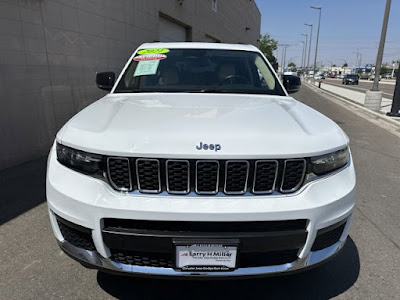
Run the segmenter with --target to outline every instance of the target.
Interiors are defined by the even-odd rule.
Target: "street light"
[[[300,35],[305,36],[305,43],[304,58],[304,66],[307,71],[308,64],[307,66],[306,62],[307,52],[308,39],[308,35],[306,34],[302,34]]]
[[[308,55],[307,66],[307,71],[310,65],[310,55],[311,51],[312,39],[313,25],[311,24],[304,23],[306,24],[303,24],[310,27],[310,32],[309,47]]]
[[[302,56],[301,63],[301,64],[300,68],[303,69],[304,63],[304,57],[305,43],[304,41],[298,41],[303,44]]]
[[[319,37],[320,27],[321,15],[322,7],[318,7],[310,6],[310,8],[314,9],[319,10],[319,18],[317,34],[316,47],[315,51],[314,66],[314,75],[315,77],[316,67],[317,56],[318,48]]]
[[[330,72],[329,70],[330,74],[332,72],[332,68],[333,62],[329,60],[328,61],[330,64]]]
[[[361,67],[361,65],[362,53],[358,52],[352,52],[356,54],[357,54],[355,67],[357,68],[358,67],[356,66]]]
[[[283,47],[282,49],[282,53],[281,68],[281,72],[283,75],[284,71],[286,56],[286,48],[292,45],[284,44],[280,44],[277,46],[281,46]]]
[[[380,74],[383,56],[385,42],[390,10],[391,0],[387,0],[385,10],[384,17],[381,34],[379,46],[376,63],[375,70],[375,75],[373,85],[371,90],[366,92],[365,102],[364,106],[374,111],[379,111],[381,107],[381,103],[383,94],[379,89],[379,84]]]
[[[283,45],[284,47],[284,53],[283,66],[285,69],[286,61],[286,49],[291,46],[293,46],[293,44],[291,45],[285,44],[287,45]]]

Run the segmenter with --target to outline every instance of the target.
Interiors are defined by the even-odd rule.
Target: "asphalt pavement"
[[[371,90],[373,83],[373,81],[360,80],[358,85],[350,85],[352,84],[346,85],[342,84],[342,79],[337,79],[325,78],[324,83],[342,87],[365,93],[367,90]],[[379,88],[379,90],[383,92],[383,97],[386,98],[392,99],[393,97],[395,85],[394,84],[395,81],[391,82],[380,81]]]
[[[345,299],[399,299],[400,291],[400,200],[400,139],[383,128],[372,123],[335,103],[333,99],[327,98],[304,85],[299,93],[293,94],[295,98],[316,109],[334,120],[344,129],[351,139],[351,146],[357,174],[357,204],[349,238],[342,252],[325,264],[317,268],[298,274],[276,277],[240,280],[196,281],[168,280],[121,277],[83,268],[80,264],[67,257],[58,247],[50,227],[45,200],[45,159],[39,160],[0,172],[0,299],[148,299]]]

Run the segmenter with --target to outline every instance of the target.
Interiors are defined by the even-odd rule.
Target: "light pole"
[[[333,62],[328,60],[328,61],[330,64],[330,71],[328,72],[332,73],[332,68]]]
[[[356,54],[357,54],[355,67],[357,68],[356,70],[358,71],[358,67],[359,68],[361,67],[361,63],[362,53],[361,53],[357,51],[358,52],[352,52]]]
[[[284,71],[285,64],[286,54],[286,48],[290,46],[291,45],[285,44],[280,44],[277,46],[282,46],[282,53],[281,68],[281,72],[283,75]]]
[[[385,10],[382,28],[379,46],[378,50],[376,63],[375,70],[375,75],[373,85],[371,90],[366,92],[365,103],[365,107],[366,107],[374,111],[378,111],[380,110],[383,93],[379,89],[379,84],[380,74],[382,62],[387,30],[388,23],[391,3],[391,0],[387,0]]]
[[[305,42],[303,41],[298,41],[303,44],[302,56],[301,63],[301,69],[303,69],[304,63],[304,58],[305,46]]]
[[[341,68],[342,70],[343,68],[343,74],[345,71],[343,66],[346,65],[348,65],[346,60],[344,59],[338,59],[336,60],[344,61],[344,63]]]
[[[308,45],[309,49],[308,54],[307,67],[307,71],[310,65],[310,55],[311,51],[312,39],[313,25],[311,24],[303,24],[310,27],[310,32],[309,47]]]
[[[307,73],[307,69],[308,65],[306,61],[307,55],[307,51],[308,39],[308,35],[306,34],[302,34],[300,35],[305,36],[305,44],[304,59],[304,66],[306,70],[306,74]]]
[[[283,66],[285,69],[286,61],[286,49],[291,46],[292,46],[294,45],[289,45],[287,44],[282,46],[284,46],[284,55],[283,62]],[[283,71],[284,73],[284,70]]]
[[[322,7],[318,7],[310,6],[310,8],[314,9],[319,10],[319,18],[317,34],[316,47],[315,51],[314,66],[314,75],[315,77],[316,67],[317,56],[318,48],[319,37],[320,27],[321,15]]]

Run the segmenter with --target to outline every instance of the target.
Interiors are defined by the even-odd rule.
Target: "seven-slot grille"
[[[228,195],[242,195],[248,193],[259,195],[271,194],[275,192],[290,193],[297,191],[304,183],[307,166],[306,159],[270,160],[194,160],[131,158],[109,157],[107,163],[108,178],[112,186],[119,191],[132,191],[137,190],[142,193],[158,193],[165,191],[171,194],[179,194],[183,195],[194,192],[200,195],[215,195],[219,193],[224,193]]]

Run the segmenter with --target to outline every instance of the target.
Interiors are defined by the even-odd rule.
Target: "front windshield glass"
[[[259,53],[246,51],[205,49],[143,49],[133,58],[118,84],[114,92],[119,93],[150,92],[178,92],[233,93],[268,94],[285,96],[284,92],[273,73]]]

